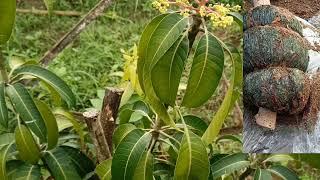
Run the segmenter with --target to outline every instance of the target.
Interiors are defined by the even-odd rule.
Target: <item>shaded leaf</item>
[[[52,151],[47,151],[44,156],[44,160],[50,171],[55,180],[78,180],[82,178],[78,175],[78,174],[72,162],[69,157],[70,156],[66,156],[66,152],[61,148],[57,147],[59,148],[56,148]]]
[[[153,67],[151,75],[153,87],[158,98],[163,102],[172,106],[174,106],[180,81],[181,76],[184,69],[185,63],[187,59],[189,50],[189,41],[187,37],[183,34],[171,47],[159,60],[157,64]]]
[[[59,136],[59,134],[57,122],[50,108],[44,103],[38,100],[35,100],[35,103],[41,115],[44,120],[47,130],[47,142],[48,144],[47,149],[50,150],[54,148],[57,144]]]
[[[38,165],[33,165],[25,163],[23,163],[16,167],[15,166],[16,170],[10,175],[13,180],[37,180],[41,179],[41,175],[40,168]]]
[[[113,135],[113,143],[115,147],[117,147],[126,135],[136,128],[134,125],[127,123],[129,124],[123,124],[119,126],[118,126]]]
[[[69,157],[77,171],[80,176],[83,177],[87,174],[95,170],[95,165],[92,160],[88,158],[85,154],[80,151],[82,150],[77,149],[67,146],[60,146],[66,153]]]
[[[0,150],[0,164],[1,162],[0,167],[0,179],[5,180],[9,179],[7,177],[6,162],[8,154],[12,151],[13,151],[13,142],[10,143],[10,144],[3,146]]]
[[[2,148],[2,147],[11,143],[14,142],[15,138],[14,133],[3,133],[5,134],[1,134],[0,137],[0,148]]]
[[[141,157],[134,174],[133,179],[134,180],[153,180],[153,156],[149,151],[145,151],[142,157]]]
[[[205,131],[207,129],[208,125],[204,120],[196,116],[191,115],[187,115],[183,117],[186,124],[194,129],[194,132],[198,135],[202,136],[202,135]],[[180,120],[177,122],[181,122],[181,118]]]
[[[259,169],[256,169],[254,176],[254,180],[272,180],[272,177],[270,172],[266,170],[258,168]]]
[[[44,68],[34,65],[25,65],[15,70],[14,73],[16,75],[30,75],[38,78],[44,81],[58,92],[64,101],[66,101],[70,106],[74,106],[76,102],[76,100],[75,96],[71,90],[65,82],[60,78],[56,75],[50,71]]]
[[[296,173],[286,167],[279,165],[275,165],[268,169],[267,170],[276,175],[280,177],[285,180],[297,180],[301,179],[295,174]]]
[[[4,128],[8,128],[8,111],[5,99],[5,85],[4,83],[0,83],[0,123]]]
[[[215,162],[211,165],[212,175],[214,179],[215,179],[225,174],[229,174],[247,167],[251,164],[250,163],[248,160],[248,154],[238,153],[236,154],[232,154],[224,157]]]
[[[127,180],[132,179],[136,168],[138,165],[138,163],[141,158],[151,139],[151,134],[149,133],[145,133],[143,130],[139,129],[135,129],[130,132],[121,142],[118,146],[114,154],[111,171],[113,180],[114,179],[121,180]]]
[[[18,83],[18,84],[11,85],[7,86],[6,91],[6,92],[10,98],[14,106],[16,111],[24,122],[30,129],[36,135],[40,138],[42,142],[46,142],[47,129],[46,128],[45,123],[43,119],[32,98],[26,88],[22,85]]]
[[[0,3],[0,44],[1,45],[5,44],[9,39],[11,35],[15,19],[16,4],[16,0],[1,0]]]
[[[222,74],[224,66],[224,52],[222,47],[218,40],[212,35],[207,32],[201,37],[196,46],[191,69],[190,73],[187,87],[185,95],[182,102],[182,105],[188,107],[197,107],[201,105],[207,101],[212,95],[216,89],[220,81]]]
[[[151,78],[151,71],[155,64],[156,65],[159,60],[176,41],[180,36],[186,27],[189,20],[176,13],[171,14],[166,14],[160,15],[154,18],[146,27],[143,32],[139,43],[138,52],[139,59],[138,61],[137,68],[138,76],[141,87],[145,94],[148,102],[152,108],[165,123],[172,126],[176,126],[169,115],[165,106],[161,102],[156,95],[153,88]]]
[[[19,123],[15,130],[15,140],[17,148],[19,152],[19,156],[22,160],[27,162],[31,164],[36,164],[39,160],[41,155],[40,153],[40,149],[33,136],[27,127]]]
[[[111,180],[111,171],[112,159],[108,159],[104,161],[97,166],[95,171],[97,175],[98,175],[101,180]]]

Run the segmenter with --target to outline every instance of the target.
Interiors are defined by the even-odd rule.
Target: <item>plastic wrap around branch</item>
[[[318,143],[320,140],[320,117],[318,111],[318,117],[315,123],[314,131],[309,131],[304,127],[304,123],[290,123],[290,124],[280,121],[285,119],[287,117],[281,117],[277,119],[277,124],[275,130],[271,130],[260,126],[256,124],[254,115],[258,112],[254,112],[249,108],[245,107],[244,112],[243,147],[243,151],[249,153],[320,153],[320,144]],[[310,43],[315,49],[319,46],[320,42],[320,31],[313,26],[305,20],[298,17],[297,18],[303,25],[303,35]],[[309,50],[309,56],[310,58],[308,66],[307,73],[311,76],[317,72],[320,68],[320,51],[318,47],[318,50],[313,50]],[[296,117],[296,119],[290,119],[294,121],[301,121],[301,117]]]

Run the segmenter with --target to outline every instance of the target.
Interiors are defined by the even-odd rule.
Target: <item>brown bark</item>
[[[95,146],[97,159],[98,162],[101,162],[112,157],[112,137],[115,127],[115,121],[117,117],[118,110],[123,91],[117,89],[109,88],[106,92],[106,94],[103,101],[103,105],[100,114],[97,112],[85,112],[83,115],[85,119],[90,134],[93,140]]]
[[[66,34],[48,51],[45,54],[39,61],[41,65],[45,67],[64,49],[72,42],[73,42],[76,37],[85,29],[85,27],[98,17],[101,13],[102,14],[105,9],[111,5],[111,0],[102,0],[83,18]]]

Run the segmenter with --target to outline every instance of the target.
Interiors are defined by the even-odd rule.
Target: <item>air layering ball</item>
[[[296,114],[302,112],[305,107],[309,97],[310,91],[310,82],[309,78],[303,71],[296,69],[290,68],[274,67],[260,70],[247,74],[245,78],[244,85],[244,95],[245,101],[248,101],[256,106],[266,108],[278,113],[283,114]]]

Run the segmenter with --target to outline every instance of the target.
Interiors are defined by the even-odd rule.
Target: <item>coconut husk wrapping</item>
[[[291,30],[282,27],[270,26],[257,26],[249,29],[244,32],[244,72],[247,73],[252,72],[255,70],[262,69],[275,66],[280,67],[296,68],[300,70],[305,72],[308,66],[309,59],[308,50],[308,42],[297,33]]]
[[[244,82],[244,97],[245,101],[253,104],[258,107],[262,107],[281,114],[297,114],[303,111],[308,101],[310,92],[310,81],[308,76],[304,72],[294,68],[273,67],[256,71],[246,75]]]
[[[303,28],[301,24],[295,17],[292,13],[287,10],[286,9],[270,5],[261,5],[263,6],[258,6],[248,11],[244,16],[244,30],[246,30],[252,27],[258,26],[271,25],[279,26],[290,29],[302,35],[302,32]]]

